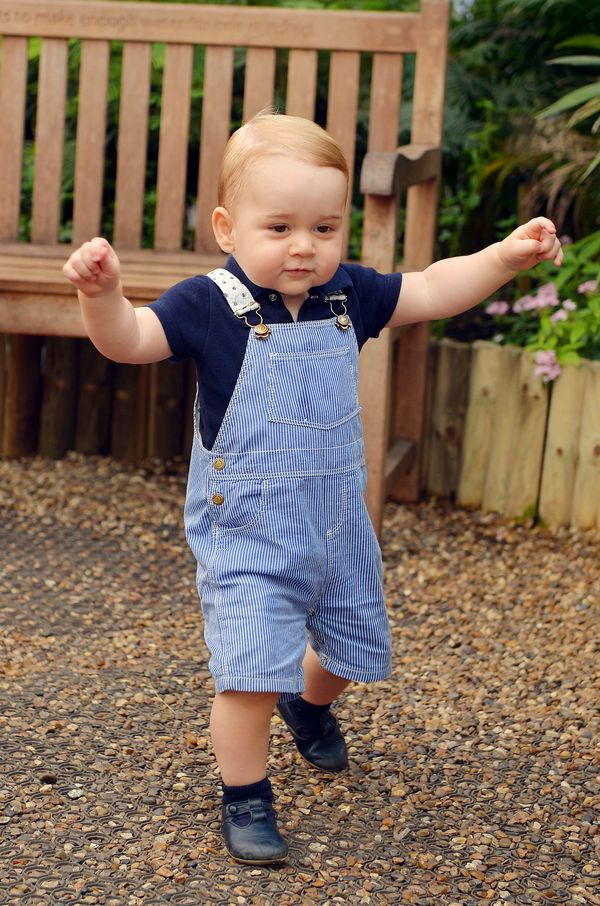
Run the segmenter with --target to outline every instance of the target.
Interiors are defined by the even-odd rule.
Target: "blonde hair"
[[[234,203],[249,169],[255,160],[267,154],[285,154],[315,165],[340,170],[349,179],[348,165],[338,144],[325,130],[310,120],[300,117],[273,113],[269,111],[261,111],[232,134],[226,146],[222,160],[218,188],[218,205],[229,208]]]

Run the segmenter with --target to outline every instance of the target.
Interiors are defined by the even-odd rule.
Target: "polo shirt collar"
[[[238,278],[248,289],[254,299],[258,299],[271,293],[273,290],[259,286],[251,281],[242,269],[234,257],[231,254],[227,259],[224,268]],[[348,274],[340,265],[331,279],[325,284],[313,287],[312,292],[321,294],[324,296],[330,293],[338,292],[350,288],[352,284]]]

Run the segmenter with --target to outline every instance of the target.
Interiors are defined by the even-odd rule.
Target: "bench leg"
[[[2,455],[7,458],[34,455],[37,451],[40,395],[41,391],[41,358],[42,338],[37,336],[13,335],[10,339],[5,389]]]
[[[393,338],[391,331],[384,331],[378,339],[369,341],[364,347],[361,353],[360,376],[360,395],[365,442],[365,453],[368,475],[368,483],[366,495],[367,507],[377,535],[381,534],[383,511],[386,494],[386,462],[389,443],[391,384],[391,362]]]
[[[412,326],[401,333],[398,341],[400,345],[395,375],[395,401],[392,428],[394,436],[401,436],[413,441],[416,446],[416,454],[410,470],[396,480],[393,486],[389,489],[394,499],[400,502],[417,502],[420,496],[421,488],[420,465],[421,461],[429,339],[429,331],[427,323],[421,323]]]

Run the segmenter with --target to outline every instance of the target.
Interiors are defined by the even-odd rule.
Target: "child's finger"
[[[111,276],[118,273],[119,263],[117,256],[107,240],[97,237],[91,241],[90,244],[91,261],[104,273]]]

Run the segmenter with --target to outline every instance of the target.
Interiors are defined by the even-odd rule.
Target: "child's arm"
[[[562,263],[562,252],[554,224],[546,218],[538,217],[519,227],[501,242],[496,243],[472,255],[445,259],[434,263],[421,272],[404,274],[397,306],[387,326],[392,327],[420,321],[440,319],[450,317],[477,305],[523,270],[527,270],[542,260],[551,259],[558,265]]]
[[[146,307],[134,308],[123,295],[120,277],[120,262],[114,251],[104,238],[93,238],[73,253],[63,267],[63,273],[77,289],[83,322],[88,335],[98,350],[108,358],[120,363],[143,364],[159,361],[170,357],[172,353],[160,321],[154,312]]]

